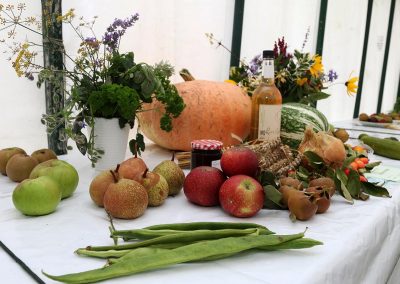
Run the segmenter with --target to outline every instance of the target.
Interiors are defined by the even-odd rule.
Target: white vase
[[[125,125],[125,127],[121,129],[119,125],[119,120],[116,118],[109,119],[101,118],[94,118],[94,142],[95,148],[103,150],[104,152],[100,159],[96,162],[95,167],[96,171],[101,171],[110,169],[114,169],[118,164],[124,161],[127,147],[130,128],[128,124]],[[91,132],[90,126],[88,127],[89,135]]]

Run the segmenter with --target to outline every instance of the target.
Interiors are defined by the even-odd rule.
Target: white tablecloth
[[[201,221],[245,221],[259,223],[278,233],[300,233],[308,226],[306,236],[322,241],[324,245],[308,249],[244,254],[221,260],[211,262],[182,264],[154,271],[107,281],[105,283],[195,283],[278,283],[387,283],[400,257],[400,222],[400,184],[387,183],[392,198],[378,198],[372,197],[367,201],[356,201],[353,206],[340,196],[334,195],[330,209],[324,214],[315,216],[309,221],[291,223],[288,211],[272,210],[263,210],[253,218],[241,219],[230,217],[217,207],[211,208],[200,207],[187,202],[183,192],[176,197],[170,197],[163,206],[156,208],[148,208],[143,216],[134,220],[115,220],[115,226],[120,229],[138,228],[161,223]],[[101,267],[105,262],[101,260],[78,256],[73,253],[77,248],[92,245],[112,244],[108,229],[109,223],[105,212],[93,204],[88,193],[88,186],[95,173],[87,159],[75,151],[61,158],[66,160],[76,167],[80,175],[80,180],[78,188],[73,196],[62,201],[55,213],[39,217],[27,217],[18,212],[13,206],[11,199],[13,189],[17,185],[5,177],[0,175],[0,240],[7,246],[39,276],[47,283],[55,283],[41,275],[41,270],[57,275]],[[0,249],[0,283],[35,283],[19,266]],[[144,159],[150,169],[163,160],[170,157],[169,153],[151,144],[144,154]],[[386,163],[400,166],[400,163],[377,157]],[[399,273],[395,273],[391,283],[397,283]]]

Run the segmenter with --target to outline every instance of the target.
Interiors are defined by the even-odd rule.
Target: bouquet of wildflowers
[[[93,164],[100,158],[102,151],[94,146],[93,130],[95,117],[112,118],[119,118],[121,129],[126,123],[133,127],[136,114],[141,111],[143,103],[150,103],[154,99],[161,101],[165,106],[164,114],[160,121],[160,127],[166,131],[172,130],[172,119],[178,116],[184,108],[184,104],[175,87],[169,79],[173,74],[174,70],[172,66],[164,62],[151,66],[145,63],[136,63],[133,52],[120,53],[119,49],[121,40],[126,31],[138,21],[139,17],[137,13],[125,19],[115,19],[108,27],[101,37],[96,37],[93,27],[97,17],[90,21],[86,21],[81,17],[76,24],[74,10],[70,9],[65,15],[52,15],[57,21],[71,27],[80,41],[80,45],[75,56],[68,55],[60,45],[51,38],[45,39],[53,43],[51,48],[55,49],[59,48],[66,59],[72,62],[73,69],[68,70],[65,63],[62,69],[44,66],[35,60],[38,52],[34,49],[42,45],[27,41],[10,46],[12,53],[10,58],[13,67],[19,77],[24,76],[31,80],[36,80],[39,87],[44,83],[50,83],[65,91],[65,104],[61,112],[43,115],[42,121],[46,124],[49,133],[61,124],[65,124],[65,137],[59,139],[73,138],[81,152],[88,155]],[[22,11],[26,9],[24,4],[20,4],[16,9],[13,5],[0,5],[0,24],[4,26],[0,31],[7,29],[9,39],[14,38],[16,29],[21,27],[41,35],[41,26],[39,21],[33,17],[23,18]],[[130,143],[132,152],[144,150],[143,136],[138,132],[135,139]],[[85,136],[81,130],[87,125],[91,126],[92,132]]]
[[[287,44],[282,36],[274,45],[275,84],[282,94],[283,102],[297,102],[307,104],[312,104],[319,100],[327,98],[331,95],[323,91],[328,88],[327,84],[332,84],[338,77],[337,73],[333,70],[329,70],[326,74],[324,71],[324,67],[322,63],[322,57],[318,55],[311,55],[295,49],[293,55],[287,51]],[[244,88],[250,96],[261,81],[262,56],[261,54],[254,57],[248,65],[244,60],[240,60],[240,65],[231,67],[229,79],[233,82]],[[356,83],[358,79],[356,76],[343,83],[347,89],[348,96],[356,92],[357,87]],[[215,40],[212,34],[206,34],[212,44],[216,43],[229,51],[221,42]]]

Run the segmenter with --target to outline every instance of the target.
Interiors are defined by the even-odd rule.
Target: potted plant
[[[61,124],[65,124],[65,134],[60,139],[71,139],[75,141],[80,152],[88,157],[94,166],[98,164],[98,169],[109,168],[122,161],[125,155],[129,131],[134,126],[136,114],[141,111],[143,103],[149,103],[156,99],[163,103],[164,108],[152,111],[162,111],[163,115],[160,121],[160,127],[166,131],[170,131],[172,127],[171,120],[179,115],[184,108],[184,104],[175,87],[169,80],[174,71],[173,67],[165,61],[153,66],[148,64],[135,62],[134,53],[130,52],[123,53],[119,50],[121,39],[128,28],[132,27],[139,18],[137,13],[126,19],[115,19],[100,38],[94,36],[94,26],[96,17],[91,21],[86,21],[81,17],[76,24],[74,10],[70,9],[65,15],[54,15],[57,19],[73,28],[81,43],[75,57],[71,56],[62,49],[65,59],[71,61],[73,66],[71,70],[65,68],[61,70],[44,67],[34,60],[37,54],[35,50],[36,44],[27,41],[12,48],[14,57],[13,66],[19,76],[24,76],[33,81],[37,75],[37,84],[39,88],[43,83],[50,82],[56,86],[65,89],[65,102],[64,107],[59,113],[43,115],[42,121],[50,132],[57,128]],[[14,32],[16,27],[23,27],[33,31],[33,27],[37,24],[37,20],[31,17],[28,22],[22,19],[21,14],[14,13],[19,17],[10,20],[5,17],[1,21],[11,23],[10,27]],[[132,153],[139,153],[145,149],[144,140],[139,126],[135,138],[129,143]],[[53,48],[59,48],[60,44],[54,44]],[[91,33],[90,37],[86,37],[85,33]]]

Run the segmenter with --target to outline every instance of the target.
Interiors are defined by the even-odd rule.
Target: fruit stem
[[[115,171],[117,174],[119,172],[120,164],[117,164]]]
[[[143,174],[143,178],[145,178],[149,170],[147,167]]]
[[[116,174],[113,170],[110,170],[110,172],[112,175],[115,183],[119,182],[118,181],[118,178]]]
[[[174,152],[173,150],[172,155],[171,161],[174,161],[175,157],[175,150]]]

